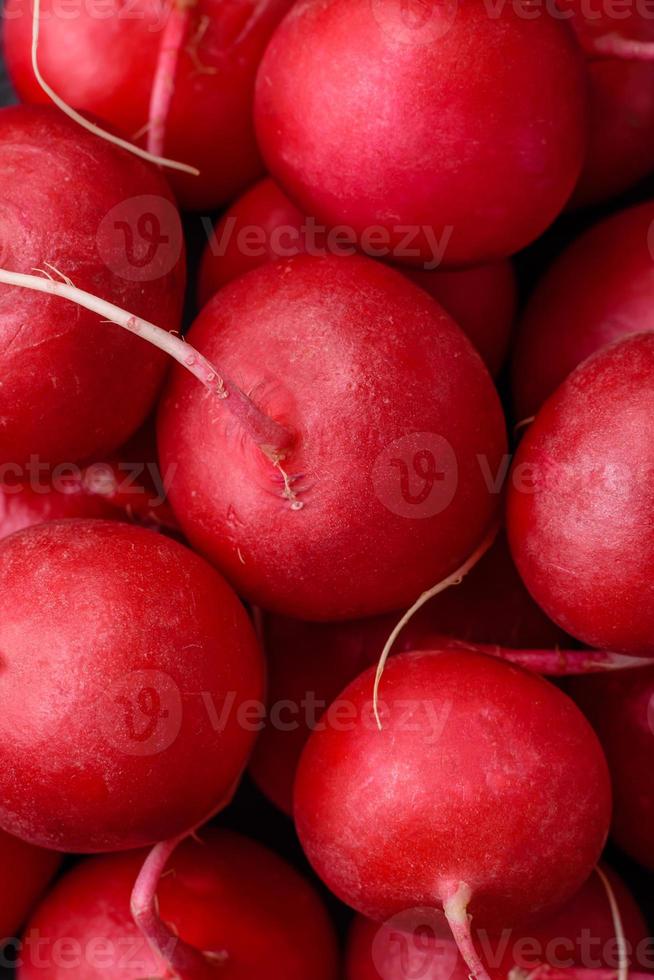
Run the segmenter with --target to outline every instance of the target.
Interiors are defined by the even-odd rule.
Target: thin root
[[[376,672],[373,691],[373,709],[378,728],[381,732],[382,726],[378,708],[380,682],[389,656],[396,640],[404,628],[414,616],[428,601],[449,588],[461,584],[464,578],[475,566],[493,545],[499,530],[499,524],[495,524],[479,546],[460,568],[421,595],[398,622],[388,638],[380,656]]]
[[[52,101],[66,116],[91,133],[153,164],[197,176],[200,172],[196,168],[181,162],[154,155],[130,142],[111,133],[87,119],[65,101],[46,81],[41,73],[38,56],[40,25],[40,0],[34,0],[33,11],[31,57],[32,68],[39,86]]]

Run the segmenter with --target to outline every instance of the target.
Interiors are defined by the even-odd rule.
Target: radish
[[[580,0],[557,0],[557,5],[565,12],[587,56],[590,82],[590,135],[588,151],[582,173],[571,202],[575,206],[587,206],[617,195],[654,170],[654,66],[642,58],[654,60],[654,29],[649,11],[638,3],[626,3],[618,10],[609,4],[592,6]]]
[[[590,720],[600,739],[607,757],[615,790],[615,800],[612,835],[619,846],[641,864],[654,871],[654,771],[652,765],[654,745],[654,668],[648,667],[617,676],[586,678],[569,683],[569,691]]]
[[[525,929],[508,931],[494,937],[481,930],[475,934],[476,945],[482,952],[488,975],[496,980],[505,980],[515,968],[527,974],[542,962],[565,968],[575,965],[611,968],[614,974],[619,964],[614,922],[606,892],[598,875],[593,874],[574,897],[552,916]],[[416,909],[381,925],[358,915],[350,931],[346,959],[346,980],[467,980],[469,971],[451,939],[438,934],[438,914],[434,910]],[[614,872],[604,869],[618,904],[632,966],[641,968],[642,953],[651,951],[651,941],[643,916],[627,888]]]
[[[53,275],[52,264],[77,283],[129,307],[134,313],[151,315],[168,331],[179,327],[184,287],[184,246],[180,220],[165,180],[150,166],[80,130],[52,109],[17,107],[0,110],[0,249],[3,265],[17,272],[32,273],[36,267]],[[165,357],[139,340],[99,323],[94,316],[62,307],[61,303],[3,287],[0,292],[0,464],[21,465],[35,455],[51,463],[70,462],[106,454],[124,442],[146,417],[160,386],[166,365]]]
[[[591,60],[588,67],[590,78],[590,133],[588,150],[583,170],[570,203],[575,207],[587,206],[616,196],[631,187],[654,170],[654,64],[608,58],[599,60]],[[645,22],[651,32],[651,20]]]
[[[601,350],[578,367],[544,405],[532,426],[528,429],[516,455],[508,492],[508,532],[514,560],[532,596],[555,622],[588,645],[644,657],[654,655],[654,598],[650,585],[654,561],[654,539],[650,521],[654,501],[651,477],[654,455],[651,420],[654,409],[654,335],[638,334]]]
[[[250,622],[232,590],[204,561],[176,542],[147,530],[114,522],[77,520],[44,524],[18,533],[0,543],[0,647],[3,665],[0,682],[3,710],[0,720],[0,826],[27,841],[61,851],[106,851],[143,846],[189,832],[221,807],[244,768],[254,739],[254,727],[243,722],[242,704],[262,697],[262,660]]]
[[[97,118],[128,139],[147,144],[152,153],[174,157],[199,169],[199,177],[171,171],[171,180],[184,207],[209,208],[227,201],[259,175],[263,168],[256,145],[252,121],[252,102],[255,74],[265,46],[277,23],[291,6],[293,0],[200,0],[163,4],[155,0],[135,0],[127,6],[119,0],[104,3],[100,17],[93,4],[80,6],[72,17],[53,0],[41,0],[38,63],[45,81],[70,105]],[[33,0],[11,0],[5,11],[5,50],[8,72],[22,100],[40,103],[51,101],[34,74],[31,56]]]
[[[262,792],[287,814],[292,813],[292,789],[299,757],[314,724],[345,686],[364,669],[375,663],[399,615],[395,614],[343,623],[309,623],[267,614],[263,621],[263,641],[269,664],[269,703],[271,707],[267,725],[258,738],[250,764],[250,772]],[[516,648],[561,648],[569,645],[569,638],[548,620],[529,596],[512,563],[503,534],[489,552],[459,585],[435,598],[421,610],[402,633],[395,646],[396,651],[429,648],[437,634],[449,634],[470,642],[481,642]]]
[[[414,600],[408,615],[471,569],[495,538],[497,507],[506,465],[504,419],[495,388],[471,344],[437,303],[398,273],[362,258],[316,260],[303,255],[283,266],[274,262],[233,283],[203,311],[191,334],[220,358],[220,370],[188,342],[66,281],[0,270],[0,283],[65,299],[96,313],[171,355],[195,380],[185,389],[183,377],[174,375],[159,416],[163,470],[184,464],[170,489],[170,500],[190,540],[227,570],[244,594],[266,607],[310,619],[348,618],[380,612]],[[224,367],[237,371],[245,391],[225,374]],[[384,564],[403,570],[401,579],[387,575]],[[223,472],[221,458],[226,449],[231,465]],[[329,404],[329,425],[321,407]],[[330,352],[334,370],[326,370]],[[312,576],[303,574],[310,560]]]
[[[472,976],[487,977],[472,941],[469,914],[478,928],[496,931],[540,918],[573,895],[591,872],[605,842],[610,819],[611,793],[607,767],[599,742],[584,717],[567,697],[543,679],[496,659],[472,653],[426,652],[401,654],[390,659],[381,686],[383,730],[376,727],[372,705],[373,669],[364,673],[342,693],[349,713],[311,737],[302,756],[295,786],[295,822],[301,842],[316,871],[336,895],[363,914],[382,921],[416,906],[440,906]]]
[[[654,245],[654,202],[647,202],[620,212],[592,227],[568,247],[544,276],[528,305],[519,329],[513,359],[513,392],[518,418],[530,417],[580,362],[600,348],[631,333],[654,329],[654,266],[652,256]]]
[[[0,864],[4,886],[0,892],[0,948],[9,938],[14,938],[37,900],[58,868],[60,857],[54,852],[35,847],[20,840],[13,836],[0,831]]]
[[[185,371],[174,371],[158,415],[161,466],[179,465],[170,489],[170,502],[190,542],[218,565],[241,593],[263,607],[299,618],[323,620],[360,617],[398,608],[458,567],[486,532],[498,507],[505,439],[503,417],[495,389],[481,361],[466,338],[436,302],[398,273],[366,258],[302,257],[265,265],[221,290],[195,321],[187,340],[251,394],[254,410],[242,424],[228,418],[219,400],[210,398]],[[288,443],[280,447],[280,434],[257,431],[262,420],[276,420],[287,433]]]
[[[269,170],[300,208],[326,223],[352,229],[359,238],[372,235],[391,245],[393,259],[415,265],[441,258],[449,265],[480,263],[508,256],[538,237],[561,211],[576,183],[585,156],[587,136],[587,75],[581,51],[567,25],[543,10],[527,18],[512,4],[495,8],[492,18],[481,3],[443,3],[427,0],[413,16],[395,0],[299,0],[274,34],[258,71],[254,116],[260,145]]]
[[[170,861],[169,873],[163,877],[158,891],[162,917],[170,929],[170,944],[160,955],[149,948],[129,916],[130,889],[143,855],[136,853],[97,857],[82,861],[62,879],[42,903],[29,924],[20,955],[19,980],[44,977],[59,980],[73,976],[91,980],[142,980],[146,976],[220,977],[231,980],[337,980],[337,946],[331,925],[318,895],[300,875],[275,854],[255,842],[223,829],[202,829],[199,839],[187,841]],[[189,943],[206,953],[206,974],[178,972],[179,958]]]
[[[200,306],[204,305],[217,290],[235,278],[269,261],[279,260],[303,253],[315,255],[352,254],[354,245],[340,242],[337,234],[304,217],[273,180],[268,178],[255,185],[224,214],[216,225],[203,256],[199,279],[198,295]],[[517,303],[517,292],[514,270],[509,260],[502,260],[462,271],[422,270],[409,271],[410,278],[437,299],[458,323],[482,355],[491,373],[497,374],[505,357]],[[368,253],[372,258],[384,256],[370,247]]]

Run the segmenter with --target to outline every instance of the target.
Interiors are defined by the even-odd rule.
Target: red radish
[[[258,183],[245,194],[221,217],[204,252],[199,280],[198,295],[200,306],[204,305],[217,290],[235,278],[269,261],[279,260],[303,253],[315,255],[352,254],[354,245],[339,244],[338,236],[322,227],[313,219],[307,221],[273,180],[268,178]],[[410,277],[443,305],[479,350],[492,373],[498,373],[505,356],[516,308],[517,294],[514,270],[508,259],[461,271],[415,270],[409,272]],[[371,257],[382,257],[369,252]]]
[[[283,453],[261,453],[241,425],[229,420],[220,402],[207,397],[195,380],[174,371],[159,414],[159,448],[164,470],[175,461],[179,467],[170,489],[170,502],[190,542],[220,567],[241,593],[264,607],[303,619],[355,618],[404,606],[459,565],[483,537],[497,509],[505,438],[503,418],[495,389],[481,361],[466,338],[435,301],[395,271],[362,257],[321,259],[301,255],[284,263],[270,263],[235,281],[217,294],[193,325],[187,340],[251,393],[258,409],[290,431],[292,440]],[[270,463],[282,458],[282,470]]]
[[[524,18],[515,5],[502,5],[491,18],[483,4],[424,2],[413,20],[398,0],[299,0],[278,28],[262,60],[257,80],[255,116],[260,145],[269,170],[299,206],[328,224],[351,227],[359,238],[386,236],[395,259],[418,265],[443,254],[448,265],[480,263],[511,255],[541,234],[561,210],[576,184],[587,148],[587,78],[583,57],[568,25],[541,9],[537,17]]]
[[[251,117],[255,73],[271,33],[293,0],[201,0],[163,4],[155,0],[135,0],[127,10],[121,0],[109,0],[99,17],[93,5],[81,6],[72,18],[62,13],[55,0],[42,0],[38,60],[45,81],[70,105],[97,118],[128,139],[142,143],[141,135],[149,126],[154,135],[154,149],[199,168],[199,176],[170,172],[171,179],[184,207],[203,208],[221,205],[258,176],[263,169],[256,144]],[[33,71],[31,57],[33,0],[13,0],[5,11],[5,55],[13,83],[24,102],[50,102]],[[170,43],[178,55],[171,62]],[[173,89],[169,106],[166,92]]]
[[[488,975],[495,980],[505,980],[514,968],[528,973],[542,962],[562,968],[578,965],[612,968],[613,976],[619,964],[614,922],[606,892],[598,875],[593,874],[574,897],[560,910],[542,922],[494,936],[482,931],[475,935],[476,945],[481,950]],[[358,915],[354,922],[348,940],[345,980],[468,980],[469,971],[451,939],[438,934],[438,914],[432,909],[415,910],[381,925]],[[642,953],[651,942],[643,916],[627,888],[615,873],[605,869],[619,908],[632,967],[641,968]]]
[[[650,63],[654,58],[654,26],[647,10],[637,3],[624,4],[619,11],[609,5],[590,6],[581,0],[557,0],[557,5],[565,12],[587,56],[590,81],[590,140],[584,167],[571,203],[577,205],[593,204],[621,193],[654,169],[654,66],[641,58],[649,57]]]
[[[654,170],[654,64],[609,58],[590,62],[590,135],[588,151],[582,173],[570,203],[574,206],[588,206],[615,196],[629,188]],[[651,32],[651,20],[646,22]]]
[[[482,356],[490,372],[494,375],[498,374],[505,360],[517,307],[517,286],[514,269],[509,259],[461,270],[406,270],[409,277],[434,297],[452,316],[464,331]]]
[[[590,720],[600,739],[607,757],[615,790],[615,799],[612,835],[621,848],[643,865],[654,871],[654,770],[652,764],[654,745],[654,668],[647,667],[618,676],[586,678],[569,683],[569,691]]]
[[[650,528],[654,494],[651,478],[654,450],[651,421],[654,410],[654,335],[639,334],[601,350],[578,367],[544,405],[532,426],[527,430],[515,458],[508,492],[508,532],[514,560],[531,594],[553,620],[587,645],[644,657],[654,655],[654,596],[649,584],[654,573],[654,534]]]
[[[298,834],[311,863],[334,893],[362,914],[382,921],[415,906],[441,906],[472,975],[486,976],[472,942],[468,914],[478,929],[508,929],[541,917],[572,896],[590,874],[604,844],[610,819],[611,795],[606,761],[592,729],[570,699],[542,678],[487,656],[435,651],[401,654],[389,660],[381,687],[383,730],[374,723],[372,700],[374,669],[361,674],[341,695],[349,711],[310,738],[302,757],[295,785],[295,818]]]
[[[185,279],[183,238],[179,216],[165,181],[152,167],[84,132],[52,109],[19,107],[0,110],[0,246],[3,267],[30,274],[36,268],[52,272],[53,263],[64,276],[73,276],[78,284],[130,308],[134,313],[150,315],[169,331],[179,326]],[[0,291],[0,463],[21,465],[34,454],[52,463],[71,462],[108,453],[124,442],[143,420],[151,407],[165,372],[166,359],[141,341],[98,322],[97,318],[44,298],[2,287]]]
[[[369,619],[342,623],[308,623],[272,615],[264,617],[263,640],[270,670],[268,700],[272,710],[267,725],[258,738],[250,764],[250,773],[263,793],[286,813],[292,813],[292,792],[297,764],[313,724],[344,687],[364,669],[376,662],[387,638],[398,618],[398,613]],[[437,633],[454,635],[465,641],[487,643],[516,648],[550,648],[570,646],[569,638],[549,621],[529,596],[511,560],[503,534],[489,552],[458,586],[435,598],[419,612],[399,637],[395,650],[428,648]]]
[[[273,609],[309,618],[344,618],[379,612],[415,600],[408,614],[469,571],[493,541],[497,525],[495,515],[506,463],[504,420],[495,390],[481,360],[463,334],[433,299],[398,273],[363,258],[314,260],[304,256],[281,267],[275,262],[233,283],[203,311],[193,335],[222,356],[220,372],[203,353],[151,323],[66,282],[0,269],[0,283],[65,299],[106,318],[171,355],[195,378],[190,390],[174,375],[159,417],[164,471],[184,460],[184,470],[171,488],[171,503],[184,514],[183,530],[230,573],[248,596]],[[203,458],[212,461],[194,476],[199,444],[213,441]],[[226,445],[233,465],[220,473],[219,456]],[[223,372],[234,368],[251,397]],[[402,580],[387,576],[383,563],[402,570]],[[313,556],[317,548],[323,556],[319,576]],[[327,426],[318,392],[330,408]],[[249,509],[247,525],[240,515],[245,500]],[[307,561],[312,561],[312,577],[304,575]],[[335,369],[326,372],[329,350]],[[343,572],[358,583],[353,591]]]
[[[231,832],[214,828],[201,830],[200,840],[189,840],[177,850],[158,889],[162,917],[180,938],[169,958],[152,953],[132,922],[129,907],[131,886],[144,855],[137,853],[96,857],[81,862],[63,878],[42,903],[29,924],[21,952],[18,980],[44,977],[59,980],[73,976],[93,980],[142,980],[147,976],[171,976],[166,967],[174,966],[177,949],[187,943],[215,955],[213,961],[207,957],[208,975],[231,980],[337,980],[337,942],[322,903],[310,885],[282,859],[259,844]]]
[[[54,874],[60,862],[60,856],[51,851],[35,847],[20,840],[13,836],[0,831],[0,866],[4,885],[0,893],[0,948],[7,939],[14,938],[37,900]]]
[[[0,543],[0,647],[3,664],[0,681],[3,710],[0,720],[0,826],[25,840],[58,850],[96,852],[143,846],[190,831],[216,812],[230,793],[245,764],[254,739],[253,727],[242,722],[242,703],[262,697],[262,662],[252,627],[235,594],[212,568],[180,544],[145,529],[111,522],[79,520],[40,525],[11,536]]]
[[[557,259],[536,290],[526,310],[518,333],[513,362],[513,391],[518,419],[530,417],[576,366],[600,348],[631,333],[654,330],[654,202],[648,202],[620,212],[594,226],[582,235]]]

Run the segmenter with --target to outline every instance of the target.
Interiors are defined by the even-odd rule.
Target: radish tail
[[[40,25],[40,0],[33,0],[31,60],[33,72],[40,87],[58,108],[73,121],[96,136],[156,165],[198,176],[199,172],[196,168],[180,162],[164,158],[153,154],[109,132],[87,119],[64,100],[58,94],[46,81],[41,73],[38,56]]]
[[[460,882],[457,887],[448,898],[443,899],[443,910],[459,952],[470,970],[470,980],[491,980],[480,958],[475,949],[470,928],[470,918],[467,912],[467,907],[471,897],[471,892],[468,886]]]
[[[219,965],[227,958],[225,953],[204,953],[180,939],[160,917],[156,892],[165,867],[175,849],[183,838],[179,838],[157,844],[147,856],[135,883],[131,898],[131,910],[134,921],[157,957],[166,963],[176,980],[216,980]]]
[[[431,599],[453,586],[460,585],[464,578],[475,566],[493,545],[499,530],[499,525],[495,525],[486,536],[483,541],[462,566],[420,596],[417,600],[403,616],[390,634],[382,651],[377,667],[373,691],[373,709],[378,728],[382,731],[382,726],[378,710],[379,690],[380,684],[387,661],[393,646],[397,638],[416,613]]]
[[[483,653],[515,664],[533,672],[546,676],[557,677],[575,676],[627,669],[634,669],[654,665],[654,660],[634,657],[608,651],[584,650],[513,649],[493,644],[486,644],[470,642],[450,636],[436,634],[424,640],[423,647],[438,650],[454,650],[475,653]]]
[[[166,128],[172,100],[180,52],[188,33],[192,9],[196,0],[173,0],[168,20],[162,37],[150,100],[147,147],[149,153],[158,158],[163,156]]]
[[[607,895],[611,911],[617,943],[619,960],[619,965],[617,975],[617,980],[628,980],[629,974],[629,961],[627,953],[627,948],[621,914],[615,894],[608,878],[602,869],[597,865],[595,870],[602,883]]]
[[[625,38],[618,34],[612,33],[594,39],[592,43],[593,52],[600,58],[610,57],[624,60],[643,61],[647,62],[654,61],[654,43]]]

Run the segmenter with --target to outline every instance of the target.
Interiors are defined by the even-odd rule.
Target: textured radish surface
[[[654,231],[650,232],[654,218],[654,203],[645,203],[619,212],[592,227],[566,249],[544,276],[529,302],[518,330],[513,358],[513,390],[517,417],[522,419],[532,415],[576,366],[597,350],[632,333],[654,330]]]
[[[264,622],[264,644],[269,666],[269,701],[271,712],[268,724],[258,737],[249,769],[259,788],[283,811],[290,814],[295,773],[300,756],[315,721],[348,684],[364,669],[377,662],[384,645],[401,614],[394,614],[337,624],[308,623],[272,615],[266,616]],[[465,641],[494,644],[516,648],[549,648],[570,646],[569,638],[547,618],[529,596],[511,560],[505,538],[501,535],[488,553],[457,587],[449,589],[422,608],[400,634],[395,650],[430,648],[436,633],[449,634]]]
[[[451,232],[444,259],[450,264],[481,262],[507,256],[538,237],[563,207],[577,182],[587,147],[587,76],[582,53],[567,25],[543,11],[527,19],[512,5],[503,6],[491,17],[482,3],[442,4],[428,0],[413,24],[397,0],[299,0],[274,35],[258,70],[255,116],[260,145],[269,169],[300,207],[329,224],[350,226],[360,235],[372,228],[384,228],[398,247],[405,233],[436,222],[439,238],[446,227]],[[433,256],[423,231],[414,239],[422,258],[403,256],[414,264]]]
[[[654,170],[654,65],[646,62],[635,62],[614,58],[594,61],[589,64],[590,86],[590,133],[588,150],[583,170],[571,201],[571,206],[587,206],[615,196],[629,188]]]
[[[186,548],[149,530],[105,521],[69,521],[37,526],[11,536],[0,545],[0,649],[2,653],[0,739],[0,825],[28,841],[62,850],[91,852],[144,846],[194,828],[220,807],[244,766],[254,738],[250,730],[237,721],[242,700],[262,698],[262,662],[252,627],[236,596],[216,572]]]
[[[494,486],[505,448],[504,420],[494,385],[473,346],[440,306],[401,274],[363,257],[317,259],[303,255],[284,263],[270,263],[237,280],[218,293],[198,317],[187,338],[248,393],[260,409],[294,432],[294,442],[284,463],[298,510],[285,498],[282,475],[229,412],[228,399],[214,398],[183,370],[174,370],[159,412],[159,448],[163,471],[177,464],[168,496],[190,542],[217,564],[242,594],[266,608],[304,619],[354,618],[400,608],[458,567],[479,544],[499,504],[499,488]]]
[[[654,497],[651,475],[654,464],[654,437],[651,421],[654,410],[654,335],[638,334],[601,350],[578,367],[547,401],[526,432],[515,458],[507,500],[508,532],[514,560],[531,594],[551,618],[587,645],[643,657],[654,655],[654,594],[650,585],[654,568],[654,536],[651,519]]]
[[[225,959],[216,962],[216,977],[233,980],[337,980],[337,942],[322,903],[310,885],[282,859],[259,844],[233,833],[213,828],[199,831],[199,841],[187,840],[173,855],[158,888],[161,916],[185,940],[201,950],[227,954]],[[138,853],[96,857],[81,862],[59,882],[34,914],[28,929],[37,931],[35,940],[27,936],[18,977],[23,980],[35,977],[62,980],[73,976],[89,980],[136,980],[161,975],[166,965],[155,959],[130,917],[130,891],[145,855]],[[73,942],[83,966],[73,971],[64,959],[53,963],[46,953],[64,941]]]
[[[190,5],[189,24],[172,84],[174,90],[166,127],[165,155],[199,168],[200,177],[170,174],[184,207],[209,208],[225,202],[259,175],[263,168],[256,145],[251,115],[255,73],[273,28],[291,6],[292,0],[200,0]],[[130,140],[148,124],[149,105],[163,32],[169,12],[168,6],[153,0],[133,0],[127,10],[122,0],[111,0],[103,5],[101,17],[92,4],[81,6],[71,18],[53,0],[41,0],[39,63],[44,79],[74,108],[100,119]],[[18,94],[25,102],[50,102],[32,72],[30,53],[32,33],[32,0],[11,0],[5,18],[5,51],[8,70]]]
[[[52,265],[79,286],[172,330],[179,327],[185,279],[184,250],[180,221],[166,180],[149,165],[82,130],[53,108],[16,107],[0,109],[0,265],[11,271],[29,273]],[[57,299],[2,285],[0,289],[0,462],[21,464],[34,454],[54,463],[71,462],[112,451],[131,435],[150,411],[164,374],[167,359],[144,341],[102,321],[96,316]],[[151,231],[166,238],[155,245],[147,238]]]
[[[587,678],[568,683],[568,689],[594,726],[607,756],[615,790],[614,812],[612,834],[616,842],[641,865],[654,871],[654,669],[646,667],[610,676]]]
[[[316,871],[338,896],[362,914],[381,921],[410,908],[439,905],[454,889],[470,889],[469,911],[477,928],[502,929],[541,915],[572,896],[590,874],[606,840],[610,818],[611,794],[606,762],[595,734],[573,702],[547,681],[495,659],[475,654],[429,652],[401,654],[389,660],[380,688],[382,731],[375,726],[371,706],[374,671],[366,671],[341,694],[350,707],[348,718],[313,734],[302,756],[295,786],[295,823],[303,846]]]
[[[600,966],[614,969],[619,965],[614,924],[606,891],[598,875],[593,873],[579,891],[559,911],[526,929],[515,929],[508,935],[492,936],[485,931],[475,936],[477,948],[482,952],[484,964],[492,980],[506,980],[513,966],[526,971],[542,963],[558,966]],[[357,915],[350,932],[346,956],[345,980],[456,980],[468,980],[470,970],[460,957],[453,941],[438,934],[438,920],[433,912],[417,910],[405,917],[382,925]],[[614,872],[605,869],[619,907],[633,969],[642,968],[638,956],[640,944],[648,941],[648,930],[641,912],[624,884]]]
[[[5,886],[0,892],[0,947],[5,939],[16,937],[17,932],[58,867],[61,855],[28,844],[0,830],[0,865]]]
[[[647,9],[637,3],[624,5],[619,12],[609,4],[590,5],[581,0],[557,0],[557,6],[563,9],[587,56],[590,86],[590,124],[589,145],[582,173],[571,202],[573,206],[593,204],[621,193],[654,169],[654,66],[644,61],[635,61],[617,56],[598,56],[596,44],[608,36],[650,43],[654,40],[654,25]]]
[[[237,277],[267,262],[283,259],[299,253],[326,254],[343,249],[352,251],[352,246],[339,246],[338,241],[315,221],[309,223],[272,179],[267,178],[254,186],[233,204],[218,222],[204,252],[199,278],[198,299],[201,306],[220,288]],[[506,354],[517,303],[517,287],[513,268],[508,259],[464,270],[414,270],[409,273],[411,278],[440,302],[472,341],[493,374],[498,372]]]

